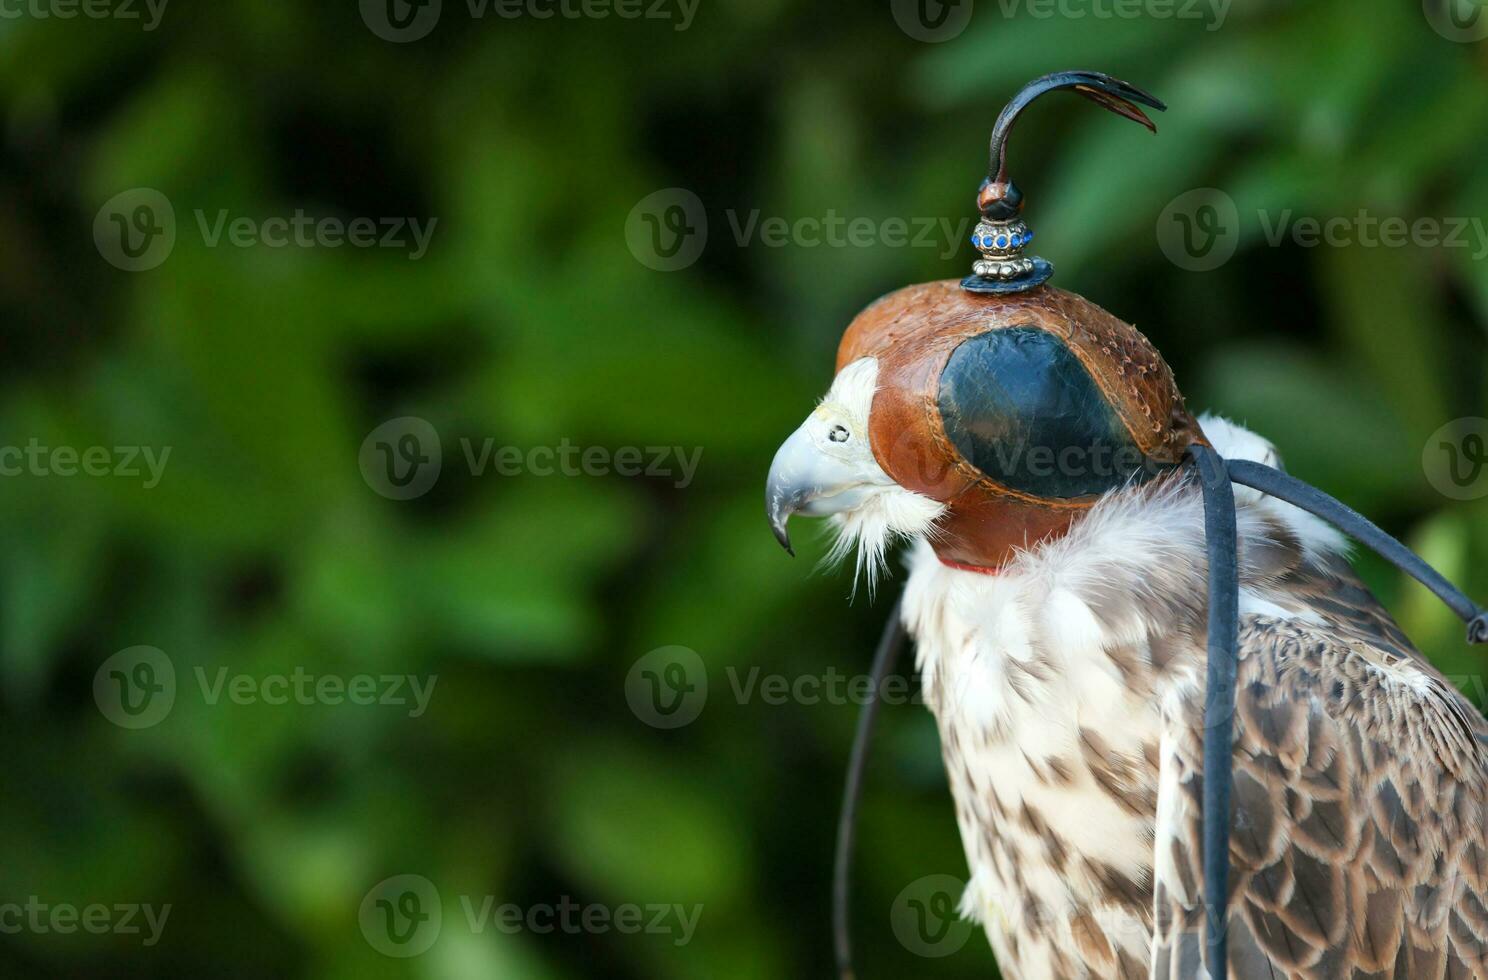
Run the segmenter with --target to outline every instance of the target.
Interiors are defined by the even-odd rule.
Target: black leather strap
[[[1412,551],[1356,511],[1320,490],[1272,467],[1250,461],[1234,460],[1227,463],[1233,481],[1286,501],[1328,521],[1340,530],[1371,548],[1402,571],[1419,581],[1441,599],[1468,627],[1468,643],[1488,643],[1488,614]]]
[[[1226,980],[1228,966],[1226,925],[1231,818],[1232,734],[1237,666],[1238,598],[1237,538],[1234,497],[1226,462],[1209,446],[1194,444],[1188,453],[1196,462],[1202,489],[1208,569],[1207,677],[1204,709],[1202,823],[1203,868],[1207,957],[1211,980]]]
[[[835,951],[839,980],[853,980],[849,906],[850,879],[857,817],[868,753],[879,706],[878,696],[885,679],[893,669],[906,638],[901,616],[902,598],[895,602],[883,631],[875,655],[872,668],[872,690],[859,715],[840,809],[833,879],[832,914]]]

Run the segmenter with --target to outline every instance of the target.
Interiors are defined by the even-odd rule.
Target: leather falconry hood
[[[1189,481],[1203,498],[1209,581],[1202,827],[1206,959],[1213,980],[1225,980],[1233,717],[1237,657],[1238,581],[1233,482],[1248,486],[1321,516],[1427,586],[1468,625],[1469,642],[1488,642],[1488,614],[1396,540],[1336,499],[1276,469],[1252,461],[1223,459],[1215,452],[1186,408],[1167,364],[1140,332],[1086,299],[1047,285],[1054,268],[1046,259],[1024,254],[1034,235],[1022,218],[1023,194],[1007,174],[1007,136],[1022,110],[1047,91],[1070,90],[1155,131],[1141,107],[1164,110],[1164,104],[1138,88],[1099,72],[1054,73],[1029,83],[1002,110],[992,130],[989,170],[976,195],[981,218],[971,239],[979,254],[969,277],[910,286],[877,300],[853,320],[839,345],[837,371],[863,358],[875,358],[879,369],[868,421],[870,450],[894,483],[948,505],[929,540],[943,562],[976,571],[996,572],[1021,550],[1061,535],[1105,493],[1155,478]],[[833,889],[834,943],[840,978],[853,977],[847,909],[856,811],[877,704],[869,700],[860,716],[840,814]],[[874,659],[872,690],[880,690],[906,638],[896,604]],[[783,524],[793,501],[769,487],[765,507],[778,539],[790,550]]]
[[[992,570],[1011,559],[1015,551],[1063,533],[1102,493],[1173,470],[1182,462],[1187,446],[1204,438],[1176,386],[1168,366],[1142,333],[1080,296],[1045,285],[1017,294],[975,294],[948,280],[907,287],[876,301],[851,323],[838,349],[837,370],[865,356],[879,361],[878,383],[869,420],[870,445],[879,464],[899,485],[949,505],[932,543],[942,561]]]
[[[1156,131],[1137,103],[1162,110],[1163,102],[1129,84],[1095,72],[1063,72],[1033,81],[1003,110],[992,133],[989,171],[976,196],[982,218],[971,240],[981,254],[970,277],[909,286],[877,300],[850,323],[838,349],[837,371],[862,357],[876,357],[880,369],[869,421],[871,447],[880,465],[898,485],[949,505],[931,544],[946,563],[995,571],[1021,549],[1062,534],[1102,493],[1170,471],[1181,463],[1188,445],[1204,439],[1161,356],[1139,331],[1080,296],[1045,285],[1053,270],[1047,260],[1022,255],[1033,235],[1021,218],[1023,195],[1006,175],[1006,138],[1019,113],[1040,94],[1069,89]]]

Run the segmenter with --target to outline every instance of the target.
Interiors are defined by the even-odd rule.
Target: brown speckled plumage
[[[962,908],[985,923],[1006,978],[1151,977],[1174,980],[1203,976],[1200,850],[1205,573],[1198,505],[1181,486],[1145,491],[1187,545],[1136,571],[1120,564],[1117,546],[1102,551],[1101,534],[1128,533],[1117,519],[1028,554],[1002,577],[944,569],[927,551],[916,556],[906,599],[910,625],[922,645],[928,704],[936,714],[972,879]],[[1476,710],[1424,659],[1315,527],[1275,502],[1250,492],[1240,496],[1242,609],[1235,745],[1230,934],[1232,978],[1488,978],[1488,728]],[[1084,608],[1099,639],[1084,651],[1073,626]],[[1090,574],[1072,575],[1082,560],[1097,566]]]
[[[1337,563],[1323,572],[1296,575],[1293,586],[1326,621],[1322,627],[1254,616],[1242,622],[1236,727],[1230,942],[1233,977],[1399,978],[1427,980],[1488,976],[1488,787],[1483,746],[1488,733],[1480,715],[1425,661],[1347,568]],[[1166,842],[1182,875],[1178,888],[1158,880],[1154,977],[1195,977],[1202,917],[1191,882],[1198,876],[1201,775],[1201,706],[1190,696],[1167,727],[1176,735],[1162,764],[1175,767],[1183,814]],[[1402,683],[1390,680],[1403,669],[1413,674]]]

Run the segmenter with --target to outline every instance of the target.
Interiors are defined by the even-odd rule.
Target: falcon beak
[[[825,516],[842,512],[858,505],[874,487],[888,479],[874,461],[870,468],[854,464],[852,460],[823,450],[812,430],[822,426],[809,419],[781,445],[774,458],[767,481],[766,494],[766,514],[776,538],[788,554],[794,555],[787,528],[788,518],[797,513],[812,516]]]

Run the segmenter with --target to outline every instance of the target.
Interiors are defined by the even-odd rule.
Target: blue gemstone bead
[[[997,248],[1005,248],[1007,243],[1007,236],[1003,235],[998,235],[996,242]]]

